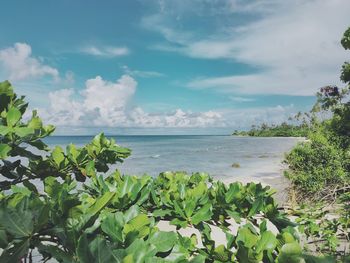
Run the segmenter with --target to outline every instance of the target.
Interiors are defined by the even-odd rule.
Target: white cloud
[[[49,93],[50,107],[48,110],[42,110],[43,115],[48,121],[57,125],[70,126],[115,126],[120,123],[124,123],[126,119],[125,112],[128,101],[131,99],[135,92],[137,83],[134,79],[124,74],[120,79],[115,82],[109,82],[104,80],[99,76],[93,79],[86,80],[85,88],[80,94],[76,94],[73,89],[63,89]]]
[[[177,52],[193,58],[210,59],[224,59],[242,63],[254,67],[256,73],[244,75],[233,75],[196,79],[187,84],[191,88],[212,88],[227,92],[246,94],[264,94],[313,95],[319,87],[330,84],[339,84],[339,72],[341,64],[350,57],[342,48],[339,42],[343,32],[349,25],[348,11],[350,7],[350,1],[344,0],[332,0],[328,1],[318,0],[311,1],[303,0],[295,1],[291,0],[281,1],[237,1],[225,1],[221,4],[216,3],[220,13],[212,19],[218,22],[217,27],[207,34],[198,34],[196,28],[190,31],[183,30],[181,26],[181,19],[176,21],[177,15],[166,13],[167,8],[163,6],[163,12],[146,17],[142,21],[144,26],[151,30],[156,30],[164,36],[166,42],[157,44],[152,47],[166,51]],[[235,24],[236,14],[247,13],[256,17],[253,21],[249,20],[242,24]],[[185,20],[186,11],[198,18],[198,13],[189,9],[183,12],[184,4],[181,8],[177,8],[181,18]],[[208,5],[207,1],[201,1],[204,6]],[[221,8],[225,6],[226,11]]]
[[[49,76],[53,77],[55,79],[59,79],[59,74],[58,70],[50,66],[46,65],[39,59],[32,56],[32,51],[31,46],[25,43],[15,43],[13,47],[10,47],[0,50],[0,65],[4,72],[5,76],[1,76],[13,81],[17,81]]]
[[[124,56],[129,54],[130,52],[130,50],[126,47],[121,47],[103,46],[99,47],[95,46],[87,46],[80,49],[81,52],[84,53],[95,56],[110,58],[116,57],[119,56]]]
[[[180,109],[167,113],[152,113],[154,114],[144,112],[141,108],[136,108],[130,113],[130,117],[133,124],[138,127],[179,127],[183,128],[198,127],[220,127],[225,126],[222,117],[220,113],[215,111],[199,112],[184,111]]]
[[[137,82],[131,77],[127,75],[123,75],[116,83],[109,82],[104,80],[99,76],[94,79],[90,79],[86,81],[86,87],[82,94],[85,98],[84,102],[84,106],[88,109],[103,108],[109,108],[113,111],[115,109],[125,108],[128,101],[134,94],[136,90]]]
[[[64,89],[55,91],[49,93],[50,107],[39,109],[40,114],[46,122],[51,123],[60,127],[82,128],[111,127],[126,128],[131,127],[138,128],[201,128],[216,127],[238,129],[247,128],[254,124],[259,124],[263,122],[272,123],[280,123],[296,113],[297,109],[292,105],[286,107],[282,106],[238,109],[219,109],[200,112],[185,111],[181,109],[177,109],[173,111],[147,112],[140,107],[132,107],[131,102],[137,88],[137,83],[131,76],[124,75],[115,82],[107,81],[98,76],[85,82],[85,87],[81,92],[77,92],[72,89]],[[232,99],[239,102],[246,101],[250,99],[245,97],[233,97]]]
[[[115,82],[110,82],[103,80],[100,76],[86,81],[84,90],[78,94],[71,89],[65,89],[59,90],[49,93],[50,107],[47,109],[39,109],[41,116],[48,122],[60,126],[87,127],[209,127],[207,126],[216,127],[223,126],[222,117],[220,113],[214,111],[200,112],[195,112],[185,111],[178,109],[173,112],[150,113],[146,112],[140,107],[131,107],[129,103],[136,91],[137,83],[133,78],[127,75],[124,75]]]
[[[266,71],[261,73],[246,75],[242,75],[219,77],[196,79],[189,82],[186,85],[191,88],[198,89],[205,89],[207,88],[220,90],[221,92],[241,94],[272,94],[295,95],[309,96],[315,94],[320,87],[333,84],[339,84],[338,77],[338,70],[334,70],[333,74],[330,72],[315,71],[311,69],[305,72],[301,72],[295,69],[277,69],[273,71]]]
[[[230,97],[230,101],[231,100],[235,102],[252,102],[256,100],[254,98],[240,97]]]
[[[121,67],[125,74],[137,77],[145,78],[158,77],[163,77],[166,76],[162,73],[156,71],[152,71],[134,70],[130,69],[128,66],[124,65]]]

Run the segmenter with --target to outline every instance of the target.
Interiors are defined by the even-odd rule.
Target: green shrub
[[[302,124],[297,125],[293,124],[289,124],[285,122],[279,125],[268,125],[265,123],[259,126],[252,126],[251,130],[245,131],[241,131],[235,130],[232,135],[241,136],[265,137],[307,137],[310,131],[311,126],[310,125],[305,119]]]
[[[328,190],[326,187],[345,183],[348,179],[348,172],[344,169],[343,162],[343,152],[340,148],[333,144],[328,140],[326,135],[320,132],[310,134],[309,141],[303,142],[294,147],[291,152],[286,155],[286,161],[288,164],[290,170],[286,172],[286,176],[290,179],[295,187],[302,192],[311,194],[318,193],[324,190]]]
[[[338,194],[349,192],[348,186],[350,179],[350,104],[349,100],[350,88],[350,79],[349,62],[344,62],[341,72],[341,81],[348,85],[341,89],[336,86],[326,86],[321,88],[317,95],[317,100],[316,104],[313,108],[313,114],[321,110],[331,116],[326,120],[313,122],[312,132],[309,136],[309,142],[302,143],[297,146],[285,157],[291,171],[286,171],[286,176],[290,179],[297,190],[303,194],[313,195],[314,199],[327,197],[332,193],[332,198],[336,199]],[[346,50],[350,49],[349,43],[350,35],[350,27],[344,34],[341,43]]]
[[[294,225],[278,207],[273,197],[274,191],[259,184],[250,183],[246,185],[239,183],[223,184],[204,174],[197,173],[190,176],[182,172],[165,172],[154,178],[146,175],[141,177],[120,175],[118,171],[110,171],[110,164],[121,162],[130,155],[130,150],[117,145],[114,140],[109,140],[102,134],[97,135],[87,146],[79,148],[71,144],[64,149],[57,146],[50,150],[41,139],[51,134],[54,130],[54,126],[44,126],[35,111],[29,121],[23,121],[22,117],[27,107],[23,97],[18,98],[9,82],[0,83],[1,110],[0,115],[0,169],[2,177],[0,183],[0,262],[18,262],[23,260],[32,262],[33,258],[40,256],[43,261],[53,258],[59,262],[220,262],[280,262],[314,262],[315,259],[303,254]],[[226,234],[226,244],[218,245],[211,233],[213,227],[217,227]],[[181,235],[179,230],[188,227],[199,230],[200,236],[193,235],[189,237]],[[176,227],[176,231],[161,231],[158,226],[159,221],[164,221]],[[37,155],[28,150],[27,144],[47,153],[41,155]],[[274,225],[276,233],[269,230],[268,223]],[[236,234],[231,228],[236,228]],[[78,188],[77,181],[81,182]]]

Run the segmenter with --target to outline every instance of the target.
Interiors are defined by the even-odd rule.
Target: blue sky
[[[19,93],[26,95],[32,108],[37,108],[45,120],[58,126],[62,133],[86,133],[97,130],[103,130],[111,132],[133,128],[149,133],[182,131],[186,133],[223,133],[262,122],[279,123],[299,111],[309,110],[314,101],[314,95],[319,87],[330,84],[339,84],[339,67],[349,56],[340,46],[339,41],[343,32],[350,24],[348,13],[350,2],[346,0],[285,0],[281,1],[265,0],[186,0],[74,1],[29,1],[5,0],[0,3],[2,14],[0,49],[0,79],[8,79],[16,86]]]

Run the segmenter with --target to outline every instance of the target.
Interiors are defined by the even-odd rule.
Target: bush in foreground
[[[0,234],[1,262],[18,262],[22,260],[31,260],[39,255],[43,261],[53,258],[60,262],[259,262],[314,262],[314,257],[303,255],[293,223],[278,208],[272,196],[274,191],[267,187],[252,183],[245,185],[234,183],[228,185],[214,181],[206,174],[163,173],[156,178],[145,176],[121,176],[118,171],[109,171],[110,165],[122,161],[130,155],[130,150],[117,145],[115,141],[107,139],[103,134],[98,135],[86,146],[79,148],[72,144],[63,149],[57,146],[52,150],[41,140],[55,131],[53,126],[44,126],[35,111],[27,122],[22,119],[28,105],[23,98],[17,96],[9,82],[2,82],[0,86],[0,170],[1,174],[0,215]],[[215,226],[226,234],[226,244],[217,244],[211,233]],[[164,221],[176,227],[176,231],[161,231],[158,226],[159,221]],[[187,228],[199,230],[200,235],[184,236],[178,231]],[[42,154],[35,154],[31,150],[34,146]]]

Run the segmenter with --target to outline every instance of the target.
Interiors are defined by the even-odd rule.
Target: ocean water
[[[258,180],[263,177],[280,176],[283,167],[281,163],[285,154],[296,144],[299,139],[295,138],[261,138],[226,136],[204,136],[200,135],[192,136],[174,135],[176,136],[140,136],[108,136],[114,138],[119,145],[130,148],[132,152],[131,156],[125,160],[125,162],[116,166],[123,174],[136,175],[148,174],[154,176],[158,175],[160,172],[169,171],[206,172],[216,178],[221,179],[235,178],[239,179],[250,178],[254,178]],[[56,145],[66,146],[67,144],[72,143],[81,146],[89,142],[93,138],[89,136],[54,136],[46,139],[46,143],[51,146]],[[232,167],[232,163],[237,163],[241,166],[237,168]]]

